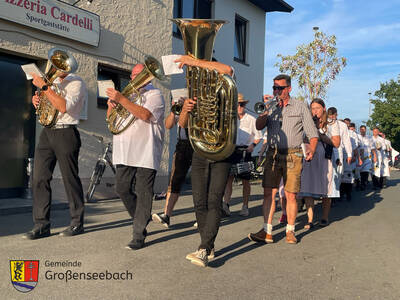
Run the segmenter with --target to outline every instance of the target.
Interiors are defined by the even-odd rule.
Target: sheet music
[[[44,75],[36,65],[37,64],[32,63],[31,64],[21,65],[22,70],[24,71],[26,76],[27,80],[31,80],[34,78],[29,74],[33,73],[39,75],[40,77],[44,77]]]
[[[187,88],[183,88],[181,89],[177,89],[171,90],[171,95],[173,102],[180,102],[178,101],[182,98],[184,98],[184,99],[188,97],[188,92]]]
[[[98,95],[99,97],[108,98],[107,93],[106,95],[106,90],[109,88],[115,88],[114,82],[111,80],[99,80],[97,81],[98,85]]]
[[[166,55],[168,56],[163,56],[161,57],[164,71],[165,75],[168,75],[179,74],[183,73],[183,69],[178,67],[179,65],[179,63],[175,63],[174,61],[182,56],[180,55]]]

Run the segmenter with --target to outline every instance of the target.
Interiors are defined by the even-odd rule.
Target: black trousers
[[[144,240],[146,236],[145,230],[147,225],[150,220],[152,207],[153,192],[153,188],[156,175],[156,170],[146,168],[134,167],[123,165],[116,165],[116,191],[123,202],[129,214],[133,220],[133,239]]]
[[[370,173],[368,172],[360,172],[361,182],[361,187],[364,188],[365,188],[368,183],[368,177]]]
[[[178,140],[175,151],[173,157],[171,174],[168,189],[169,192],[179,194],[183,183],[184,183],[187,173],[192,163],[192,159],[193,151],[189,140]]]
[[[38,145],[35,151],[33,179],[33,219],[36,226],[50,226],[51,189],[50,182],[56,164],[58,161],[69,204],[71,219],[71,226],[78,226],[83,225],[84,213],[83,191],[81,181],[79,177],[78,160],[79,152],[81,145],[80,135],[75,126],[68,128],[56,129],[44,128],[40,136]]]
[[[211,162],[195,152],[193,154],[191,177],[192,181],[193,197],[195,212],[201,239],[199,249],[206,249],[208,254],[214,248],[214,244],[219,228],[221,216],[222,201],[231,166],[231,162],[225,161],[215,162]]]

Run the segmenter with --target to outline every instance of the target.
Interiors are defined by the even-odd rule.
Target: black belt
[[[56,124],[53,126],[49,128],[52,129],[59,129],[70,128],[74,128],[77,126],[74,124]]]

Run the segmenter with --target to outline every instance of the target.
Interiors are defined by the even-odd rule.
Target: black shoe
[[[61,236],[73,236],[78,235],[84,233],[84,230],[83,225],[79,225],[81,226],[70,226],[66,229],[60,233],[58,234]]]
[[[125,248],[133,250],[136,250],[140,249],[144,247],[144,240],[137,239],[133,239]]]
[[[164,226],[164,227],[169,228],[170,222],[170,217],[167,215],[163,213],[159,213],[161,214],[153,214],[152,216],[152,220],[157,223],[159,223]]]
[[[23,235],[23,238],[31,240],[47,237],[51,236],[50,235],[50,227],[35,227],[30,231],[28,232]]]

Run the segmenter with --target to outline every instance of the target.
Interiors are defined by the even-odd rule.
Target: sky
[[[337,39],[338,57],[346,57],[347,65],[330,85],[325,100],[327,107],[334,106],[338,109],[339,118],[348,117],[360,125],[362,121],[367,121],[369,113],[369,92],[373,93],[380,88],[380,84],[397,78],[400,73],[400,0],[373,1],[369,0],[284,0],[295,9],[290,13],[275,12],[266,14],[266,32],[264,93],[272,93],[271,89],[274,77],[279,73],[279,69],[273,65],[279,61],[276,54],[289,55],[295,55],[297,45],[310,43],[313,39],[313,27],[316,26],[327,35],[335,35]],[[292,96],[296,96],[299,91],[296,80],[292,80]]]

